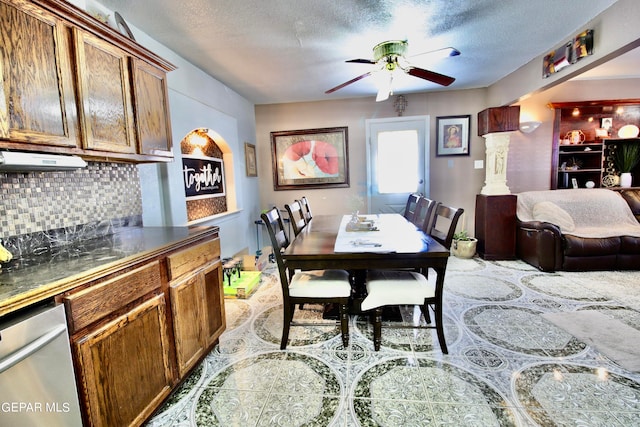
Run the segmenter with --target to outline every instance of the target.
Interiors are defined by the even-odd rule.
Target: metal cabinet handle
[[[38,338],[20,349],[9,355],[2,360],[0,360],[0,374],[17,364],[42,348],[58,337],[60,335],[66,331],[66,325],[61,325]]]

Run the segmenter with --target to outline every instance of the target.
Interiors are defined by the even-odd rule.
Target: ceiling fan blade
[[[353,60],[348,60],[344,62],[350,63],[354,63],[369,64],[375,64],[376,62],[372,60],[368,59],[351,59]]]
[[[371,75],[371,71],[361,75],[335,87],[324,92],[327,94],[333,93],[334,92],[347,86]]]
[[[425,55],[434,56],[440,58],[459,56],[462,53],[458,49],[451,47],[448,47],[429,51],[420,53],[415,55],[412,55],[411,58]]]
[[[415,67],[410,67],[407,71],[407,73],[413,76],[421,78],[444,86],[448,86],[454,82],[455,78],[451,77],[431,71]]]

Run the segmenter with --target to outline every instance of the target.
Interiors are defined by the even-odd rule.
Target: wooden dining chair
[[[311,212],[310,205],[306,196],[303,196],[298,202],[300,203],[306,222],[309,223],[309,222],[312,218],[313,217]]]
[[[464,208],[454,208],[441,204],[436,207],[432,224],[429,233],[433,239],[442,244],[445,248],[450,249],[455,231],[460,217],[464,212]]]
[[[439,202],[425,197],[421,196],[418,201],[414,216],[411,222],[423,231],[428,233],[432,226],[434,215],[435,210]]]
[[[290,223],[292,227],[294,232],[294,236],[297,236],[305,227],[307,225],[301,205],[298,201],[294,201],[293,203],[284,205],[287,211],[289,216]]]
[[[412,222],[414,218],[417,207],[418,202],[420,198],[420,195],[416,193],[411,193],[408,197],[405,208],[404,216],[407,220]]]
[[[348,347],[349,340],[348,321],[348,305],[351,288],[348,271],[332,269],[292,272],[287,266],[282,256],[282,252],[289,244],[278,208],[274,208],[260,216],[265,224],[272,243],[274,256],[278,267],[282,290],[283,302],[283,329],[280,349],[284,350],[287,344],[290,328],[292,324],[296,304],[325,304],[334,303],[338,305],[340,324],[343,346]]]
[[[361,304],[361,310],[366,311],[373,310],[374,344],[374,350],[379,351],[381,344],[382,315],[383,307],[389,306],[412,305],[418,305],[425,319],[427,325],[411,326],[417,328],[436,329],[441,350],[444,354],[448,353],[442,320],[442,286],[443,280],[430,281],[422,274],[418,272],[405,270],[372,270],[367,272],[367,280],[366,285],[367,295]],[[431,318],[429,314],[429,308],[434,312],[435,325],[431,325]]]

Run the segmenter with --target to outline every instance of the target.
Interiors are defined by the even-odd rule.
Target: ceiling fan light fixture
[[[399,72],[437,84],[444,86],[448,86],[454,82],[455,78],[424,69],[416,67],[410,64],[405,57],[408,47],[408,42],[405,40],[391,40],[377,44],[373,49],[374,59],[357,59],[347,60],[348,63],[354,63],[376,65],[378,69],[361,75],[326,91],[327,94],[332,93],[349,85],[369,76],[387,74],[388,77],[380,77],[384,79],[389,78],[389,81],[379,82],[376,85],[378,89],[377,101],[388,99],[389,95],[393,94],[391,87],[391,81],[395,72]],[[438,52],[443,55],[450,56],[456,56],[461,54],[457,49],[449,48],[445,48],[434,52]]]
[[[408,47],[408,42],[399,40],[393,40],[380,43],[373,47],[373,51],[374,61],[378,62],[379,61],[384,58],[391,58],[399,56],[403,56],[407,53]]]
[[[387,74],[385,73],[379,78],[378,83],[379,83],[378,87],[378,91],[376,99],[376,102],[380,102],[388,99],[391,94],[392,96],[393,72]]]

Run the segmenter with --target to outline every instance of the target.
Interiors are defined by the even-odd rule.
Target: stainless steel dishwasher
[[[0,321],[0,426],[81,426],[82,424],[63,305],[48,304],[7,320]]]

